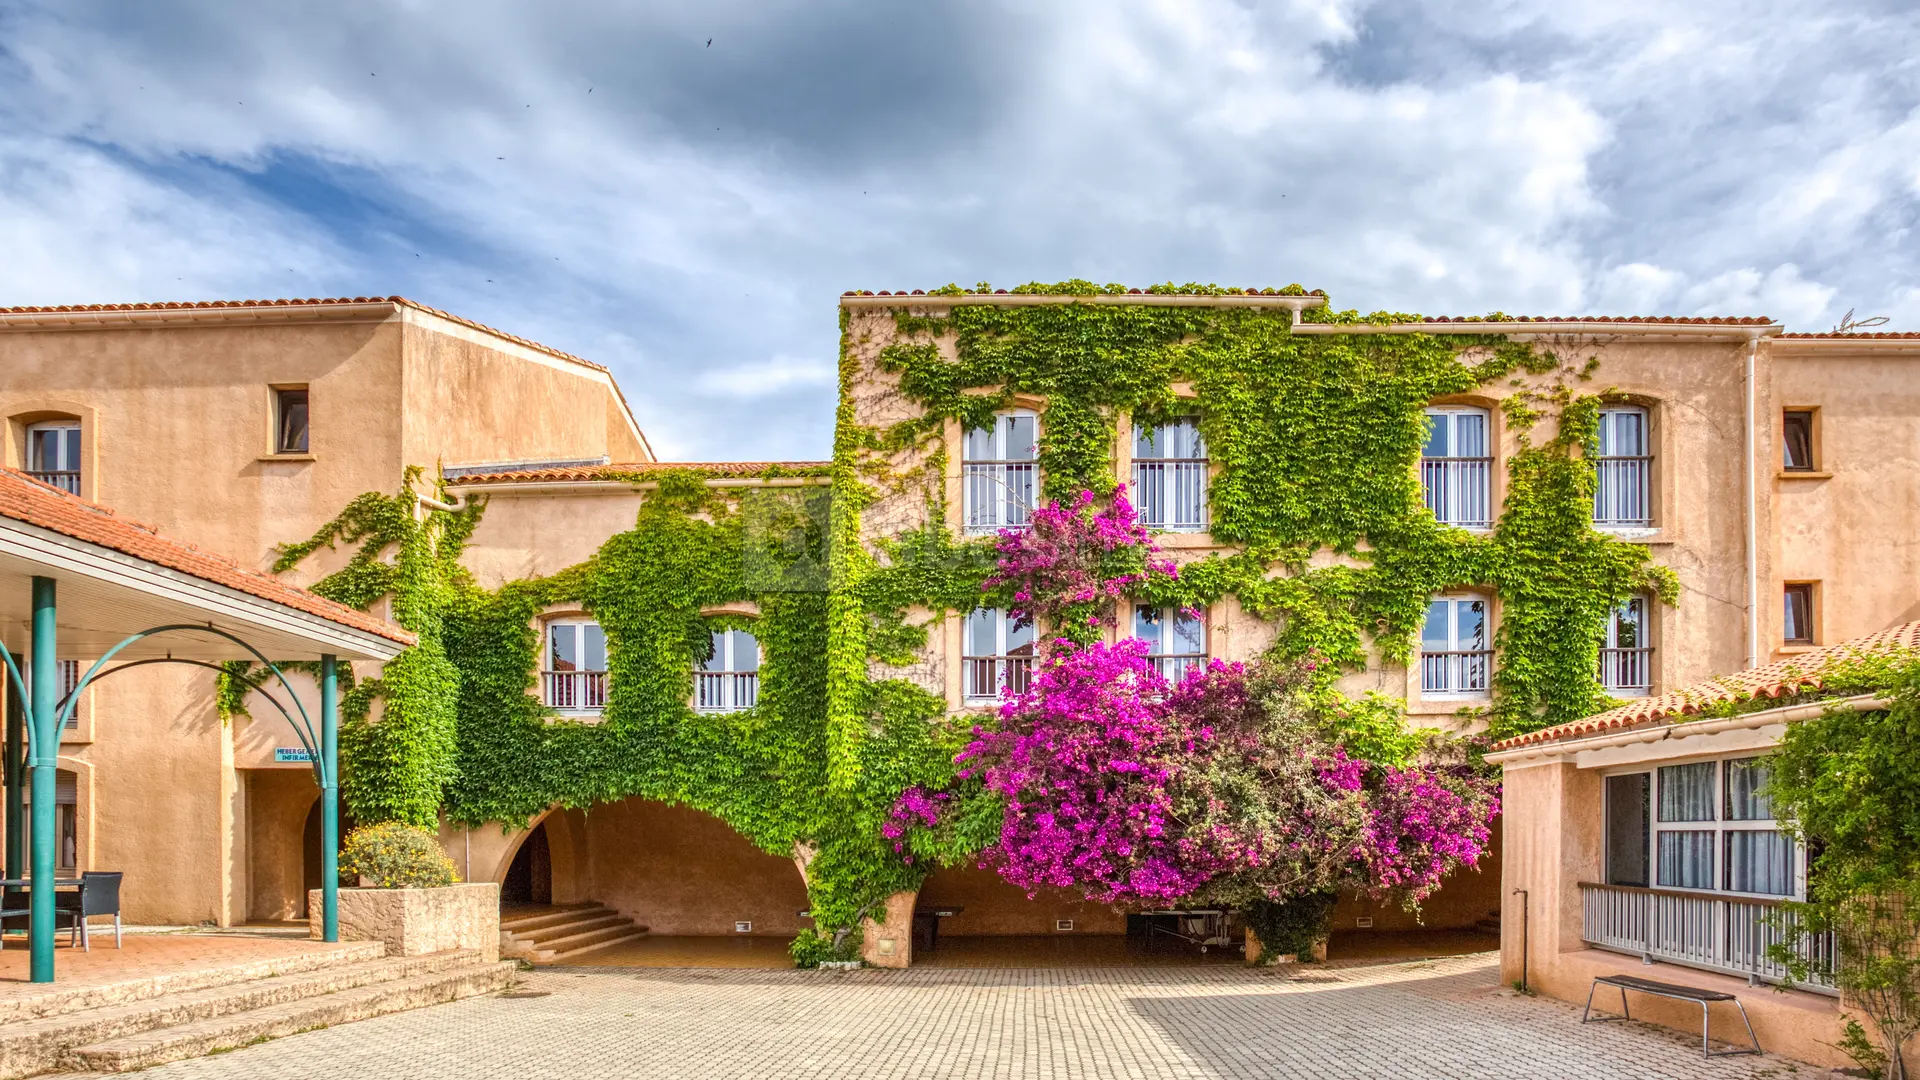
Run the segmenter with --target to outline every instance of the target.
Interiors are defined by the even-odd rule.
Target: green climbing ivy
[[[804,861],[815,925],[794,947],[802,963],[851,954],[860,920],[887,896],[980,849],[998,826],[993,806],[969,804],[960,826],[904,855],[882,839],[880,826],[903,789],[949,787],[972,719],[949,717],[944,698],[886,670],[913,662],[928,641],[922,611],[937,619],[975,607],[994,560],[990,541],[956,539],[945,527],[941,487],[943,422],[980,423],[1018,395],[1044,400],[1040,462],[1048,495],[1112,489],[1116,420],[1196,415],[1220,470],[1211,492],[1214,536],[1239,547],[1186,565],[1177,583],[1155,583],[1143,600],[1203,605],[1233,594],[1250,614],[1278,622],[1276,652],[1327,658],[1325,694],[1347,713],[1354,738],[1380,760],[1404,759],[1418,746],[1392,698],[1338,699],[1337,672],[1408,655],[1430,594],[1453,585],[1487,586],[1503,598],[1492,725],[1501,734],[1573,718],[1601,704],[1594,652],[1608,607],[1641,587],[1671,598],[1671,579],[1634,546],[1591,529],[1592,469],[1584,460],[1602,393],[1581,390],[1592,369],[1492,336],[1295,332],[1286,313],[1269,310],[1065,302],[1021,307],[957,304],[942,316],[911,315],[903,298],[894,342],[879,357],[920,414],[880,428],[859,423],[854,393],[867,377],[848,310],[841,309],[841,391],[832,466],[824,470],[767,468],[761,479],[812,478],[807,487],[715,489],[700,469],[642,466],[619,479],[654,485],[630,529],[609,537],[590,560],[549,576],[482,589],[460,565],[461,551],[485,509],[423,510],[410,470],[399,493],[362,495],[310,539],[284,547],[277,569],[289,569],[323,548],[350,545],[354,552],[316,590],[358,608],[390,598],[392,615],[421,642],[345,695],[344,784],[356,820],[520,824],[549,809],[644,796],[718,816],[763,851]],[[1421,507],[1416,469],[1428,401],[1501,383],[1509,424],[1523,433],[1498,527],[1484,536],[1438,525]],[[557,607],[590,613],[608,635],[608,702],[597,724],[556,715],[537,696],[541,617]],[[715,629],[741,626],[745,604],[764,653],[758,704],[742,712],[709,716],[692,709],[693,677]],[[863,542],[863,517],[878,498],[910,488],[919,476],[931,524]],[[1069,281],[1014,290],[1067,297],[1130,291]],[[1391,318],[1309,308],[1305,319],[1337,326]],[[1169,284],[1147,294],[1235,295],[1247,291]],[[222,679],[222,706],[242,706],[247,675]]]

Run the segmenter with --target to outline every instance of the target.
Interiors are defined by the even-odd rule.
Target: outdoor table
[[[23,889],[31,896],[32,883],[30,879],[0,879],[0,907],[4,907],[4,891],[8,889]],[[83,880],[78,878],[68,879],[56,878],[53,883],[55,890],[66,888],[79,889],[83,887]],[[0,934],[5,934],[4,924],[0,922]]]
[[[938,928],[938,919],[954,917],[965,909],[958,906],[935,906],[915,910],[912,919],[913,925],[914,949],[931,951],[937,948]]]

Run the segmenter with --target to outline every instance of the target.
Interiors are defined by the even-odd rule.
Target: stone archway
[[[579,810],[554,807],[529,823],[526,828],[509,832],[486,829],[471,831],[458,841],[467,866],[467,880],[501,883],[503,904],[510,902],[505,892],[517,864],[527,868],[529,878],[544,878],[543,899],[530,901],[563,905],[587,902],[590,896],[585,813]],[[443,846],[452,847],[453,837],[443,828]],[[535,876],[534,869],[544,870]]]

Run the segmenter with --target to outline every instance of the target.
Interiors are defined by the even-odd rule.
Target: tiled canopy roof
[[[604,366],[574,355],[399,296],[364,297],[258,299],[225,301],[170,302],[41,306],[21,306],[0,308],[0,316],[40,316],[65,314],[132,313],[149,313],[335,307],[345,305],[387,304],[414,309],[560,359],[603,372],[608,370]]]
[[[1821,687],[1824,671],[1835,662],[1863,655],[1902,649],[1920,649],[1920,622],[1910,622],[1733,674],[1694,684],[1659,696],[1644,698],[1581,720],[1505,740],[1494,747],[1499,750],[1601,734],[1697,713],[1714,704],[1770,698]]]
[[[833,463],[826,461],[754,462],[650,462],[508,468],[482,473],[464,473],[449,481],[455,485],[510,482],[542,483],[585,482],[599,480],[624,480],[647,474],[674,471],[698,471],[717,478],[754,478],[771,472],[783,476],[824,474]]]
[[[11,468],[0,468],[0,516],[132,556],[179,572],[406,645],[415,644],[414,635],[373,615],[358,611],[184,543],[163,537],[153,528],[116,516],[112,510],[41,482]]]

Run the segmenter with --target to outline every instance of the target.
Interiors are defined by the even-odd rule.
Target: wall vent
[[[752,932],[752,925],[751,921],[735,921],[734,926],[735,932],[740,933],[748,933]]]
[[[1374,925],[1374,919],[1370,916],[1361,916],[1356,918],[1356,927],[1360,929],[1371,929]]]
[[[1074,930],[1074,922],[1070,919],[1056,920],[1056,931],[1063,932]]]

